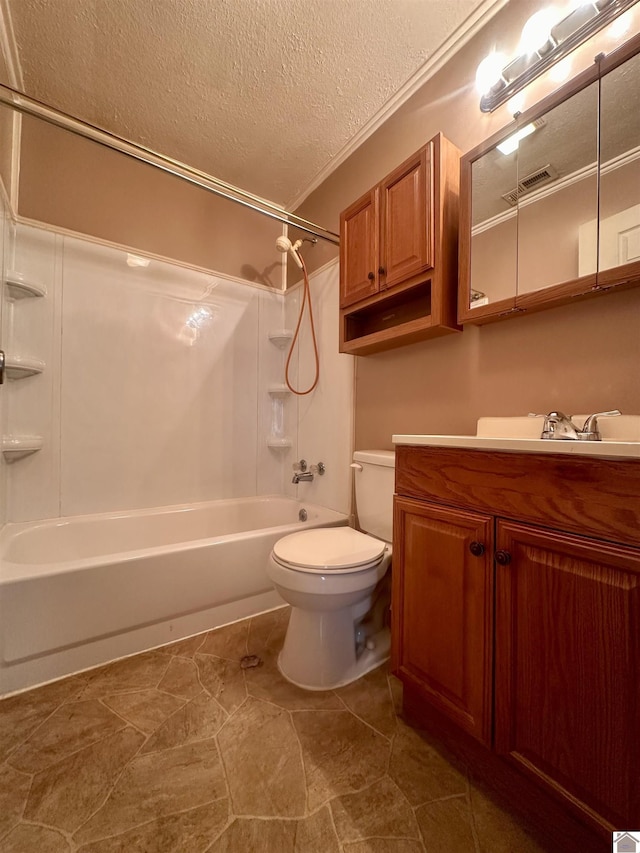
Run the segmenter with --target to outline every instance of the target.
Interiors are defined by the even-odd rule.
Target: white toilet
[[[266,570],[278,592],[292,607],[289,625],[278,663],[281,673],[292,683],[309,690],[327,690],[352,682],[380,664],[389,657],[390,633],[386,620],[390,597],[390,576],[387,572],[391,562],[395,460],[393,451],[359,451],[354,454],[355,488],[359,522],[365,533],[346,527],[310,529],[284,537],[275,544]]]

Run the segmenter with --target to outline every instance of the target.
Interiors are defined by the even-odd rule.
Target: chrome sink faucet
[[[618,410],[596,413],[589,416],[580,430],[569,417],[561,412],[554,411],[545,416],[541,438],[551,440],[568,440],[597,441],[601,440],[601,435],[597,427],[597,418],[604,416],[616,416],[622,413]]]

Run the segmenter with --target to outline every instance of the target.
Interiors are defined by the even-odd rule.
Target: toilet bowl
[[[289,535],[275,543],[267,568],[267,573],[279,594],[293,607],[278,665],[283,676],[296,685],[309,690],[327,690],[350,683],[385,661],[389,656],[390,634],[387,622],[390,594],[391,532],[393,482],[393,452],[379,451],[374,463],[358,460],[358,454],[354,454],[356,478],[363,473],[366,465],[374,464],[388,469],[383,480],[376,475],[373,485],[377,487],[384,481],[386,489],[375,488],[380,497],[385,521],[381,529],[389,537],[381,538],[347,527],[312,529]]]

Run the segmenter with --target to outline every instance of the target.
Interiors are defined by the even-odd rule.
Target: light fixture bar
[[[485,113],[492,112],[507,101],[543,73],[636,3],[637,0],[594,0],[589,6],[594,11],[591,17],[576,15],[576,9],[551,28],[551,47],[543,51],[516,56],[502,69],[503,73],[499,81],[480,100],[480,110]],[[581,21],[575,30],[570,29],[573,21]],[[557,43],[553,36],[554,32],[558,38]]]

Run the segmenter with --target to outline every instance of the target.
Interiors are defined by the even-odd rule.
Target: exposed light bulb
[[[140,267],[145,268],[150,265],[150,259],[128,253],[126,261],[127,265],[131,267]]]
[[[537,128],[534,123],[530,123],[519,130],[510,136],[501,144],[497,145],[497,148],[504,156],[512,153],[518,149],[520,141],[534,132]]]
[[[521,53],[530,54],[537,52],[549,41],[550,35],[550,31],[557,19],[558,15],[557,10],[551,7],[547,7],[536,12],[528,19],[523,28],[520,43],[519,49]]]
[[[479,65],[476,72],[476,85],[481,95],[487,94],[492,88],[496,84],[500,81],[502,69],[506,63],[506,58],[504,54],[496,52],[492,52],[483,59]]]

